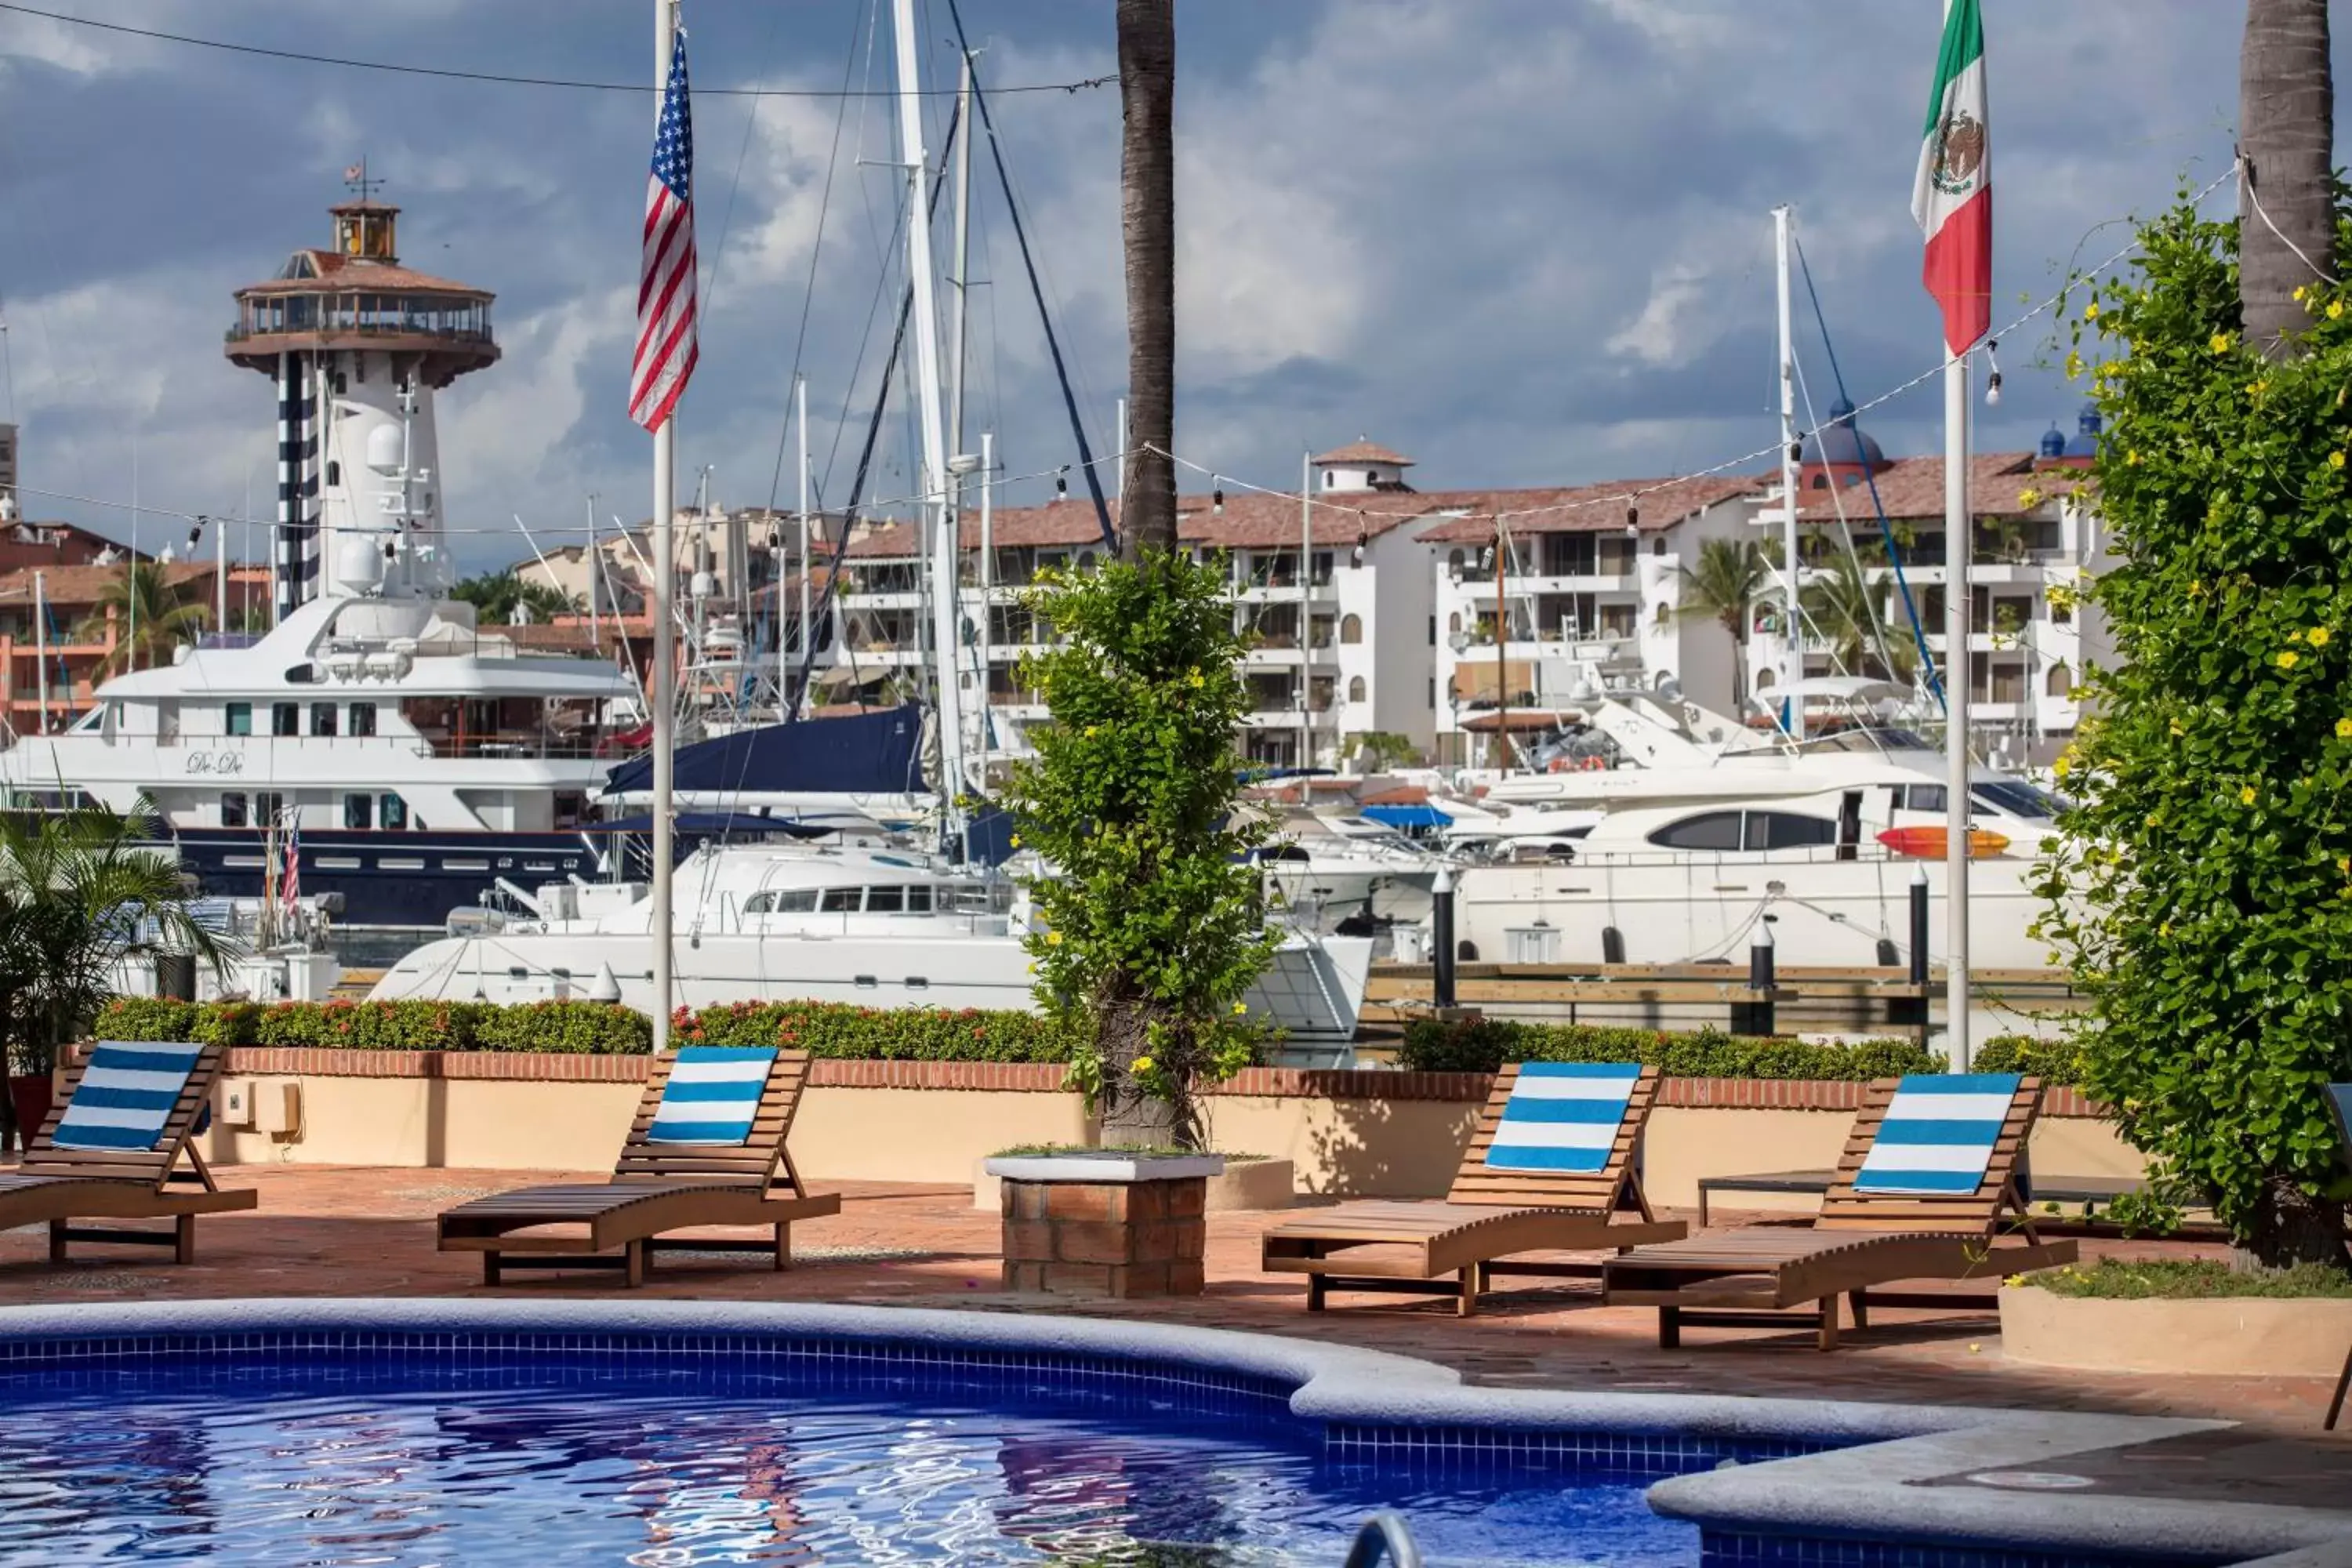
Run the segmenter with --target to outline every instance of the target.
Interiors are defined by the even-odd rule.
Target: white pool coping
[[[1724,1531],[1861,1538],[1928,1546],[2209,1556],[2230,1562],[2294,1552],[2294,1568],[2352,1568],[2352,1511],[1915,1483],[1989,1470],[2064,1471],[2066,1457],[2230,1426],[2229,1422],[1948,1406],[1711,1395],[1466,1387],[1453,1370],[1412,1357],[1318,1341],[1223,1330],[1060,1316],[782,1302],[313,1298],[0,1307],[0,1342],[364,1331],[849,1337],[913,1347],[1117,1358],[1293,1384],[1290,1411],[1304,1421],[1369,1426],[1480,1426],[1504,1431],[1831,1442],[1863,1446],[1678,1477],[1653,1485],[1647,1495],[1657,1512]]]
[[[1108,1152],[1046,1155],[1008,1155],[989,1157],[982,1164],[987,1174],[1005,1180],[1052,1183],[1080,1183],[1129,1184],[1143,1182],[1214,1177],[1223,1173],[1226,1163],[1223,1154],[1139,1155]]]

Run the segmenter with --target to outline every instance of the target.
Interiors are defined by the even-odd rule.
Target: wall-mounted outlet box
[[[233,1128],[248,1128],[254,1125],[253,1086],[247,1080],[223,1080],[216,1090],[215,1107],[216,1116],[223,1125]]]

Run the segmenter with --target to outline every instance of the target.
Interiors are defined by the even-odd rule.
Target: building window
[[[314,702],[311,706],[311,733],[316,736],[331,737],[337,733],[338,709],[336,703],[331,702]]]
[[[2053,598],[2050,603],[2050,618],[2053,624],[2062,625],[2071,624],[2073,620],[2073,607],[2071,603]]]
[[[1810,488],[1816,489],[1825,489],[1830,487],[1826,474],[1817,472],[1812,478],[1810,483]]]
[[[230,702],[226,705],[225,734],[232,736],[250,736],[252,732],[252,705],[248,702]]]
[[[247,796],[242,792],[224,793],[220,798],[220,826],[242,828],[248,825],[249,814]]]
[[[1349,680],[1348,700],[1353,703],[1361,703],[1366,700],[1367,684],[1363,677],[1356,676]]]
[[[1326,469],[1323,478],[1324,488],[1328,489],[1334,488],[1336,484],[1336,471]]]
[[[341,483],[340,462],[331,458],[326,466],[325,482],[328,487],[338,487]]]
[[[373,826],[373,798],[365,794],[348,794],[343,798],[343,826],[348,829],[366,830]]]
[[[1437,683],[1434,677],[1430,677],[1427,682],[1425,703],[1430,710],[1433,710],[1437,703]]]
[[[1339,631],[1339,639],[1342,644],[1354,645],[1362,643],[1363,630],[1360,616],[1349,614],[1342,617]]]
[[[262,826],[278,825],[286,815],[286,796],[281,793],[263,792],[256,795],[256,821]]]
[[[1667,552],[1667,542],[1665,537],[1662,534],[1654,538],[1652,547],[1653,555],[1656,557],[1664,557]]]
[[[2065,663],[2053,664],[2049,669],[2045,679],[2045,689],[2048,696],[2054,698],[2064,698],[2070,696],[2073,683],[2071,671]]]
[[[1462,632],[1462,618],[1459,612],[1449,613],[1447,619],[1447,627],[1449,636]]]
[[[1449,571],[1458,577],[1464,569],[1465,562],[1465,551],[1457,548],[1449,552],[1447,562]]]
[[[299,732],[299,705],[292,702],[280,702],[272,705],[272,735],[281,737],[298,736]]]
[[[1429,647],[1436,647],[1438,637],[1437,622],[1436,616],[1433,615],[1428,617],[1427,632]]]
[[[1654,616],[1654,624],[1663,628],[1668,625],[1672,618],[1672,610],[1669,605],[1662,601],[1656,605]]]
[[[377,733],[375,703],[370,702],[352,702],[349,710],[349,733],[354,737],[373,737]]]
[[[404,797],[395,793],[385,793],[379,797],[380,824],[385,830],[399,831],[405,830],[408,826],[408,816]]]

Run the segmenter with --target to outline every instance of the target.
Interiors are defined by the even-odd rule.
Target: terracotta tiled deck
[[[2327,1386],[2320,1378],[2163,1378],[2051,1372],[2006,1363],[1992,1317],[1885,1310],[1832,1355],[1817,1352],[1803,1331],[1693,1330],[1680,1351],[1659,1351],[1647,1311],[1601,1307],[1587,1285],[1508,1281],[1475,1320],[1459,1321],[1443,1301],[1337,1295],[1333,1310],[1311,1320],[1303,1310],[1304,1283],[1257,1272],[1258,1235],[1271,1215],[1220,1213],[1210,1216],[1207,1296],[1193,1300],[1089,1305],[1087,1311],[1339,1340],[1442,1362],[1485,1384],[1788,1395],[2227,1417],[2276,1436],[2315,1439]],[[224,1175],[261,1192],[259,1211],[203,1220],[196,1264],[179,1268],[147,1252],[92,1248],[60,1270],[48,1268],[40,1230],[0,1233],[0,1303],[327,1295],[472,1295],[483,1292],[475,1257],[434,1250],[432,1215],[465,1197],[539,1182],[604,1178],[558,1172],[246,1167]],[[1068,1312],[1068,1301],[1004,1295],[998,1287],[997,1217],[971,1209],[970,1189],[848,1184],[842,1214],[795,1227],[800,1267],[782,1276],[740,1257],[665,1258],[646,1292],[676,1298],[804,1300]],[[525,1274],[500,1293],[593,1295],[619,1289],[611,1274]],[[2126,1244],[2090,1241],[2085,1254],[2122,1251]],[[2328,1442],[2352,1459],[2352,1433]]]

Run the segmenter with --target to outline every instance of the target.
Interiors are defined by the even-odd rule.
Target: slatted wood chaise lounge
[[[221,1190],[192,1139],[221,1067],[224,1047],[193,1043],[100,1041],[84,1059],[68,1068],[64,1097],[27,1143],[26,1155],[13,1173],[0,1173],[0,1229],[47,1222],[51,1262],[64,1262],[75,1242],[172,1247],[176,1263],[193,1262],[196,1219],[201,1215],[253,1209],[257,1200],[253,1189]],[[77,1226],[84,1218],[172,1220],[169,1230]]]
[[[1264,1235],[1262,1269],[1308,1276],[1308,1310],[1322,1310],[1329,1289],[1454,1295],[1460,1316],[1472,1316],[1491,1276],[1503,1273],[1591,1277],[1595,1267],[1517,1258],[1526,1253],[1622,1248],[1684,1237],[1683,1222],[1657,1222],[1642,1188],[1637,1167],[1638,1144],[1658,1088],[1658,1070],[1624,1064],[1531,1063],[1503,1068],[1444,1201],[1359,1201],[1286,1220]]]
[[[1604,1281],[1608,1303],[1657,1306],[1661,1346],[1675,1347],[1684,1324],[1786,1325],[1793,1310],[1812,1314],[1822,1351],[1838,1343],[1840,1296],[1850,1300],[1856,1328],[1866,1326],[1868,1306],[1973,1306],[1990,1302],[1947,1294],[1898,1295],[1880,1288],[1908,1280],[1986,1280],[2073,1261],[2078,1251],[2073,1240],[2042,1240],[2026,1208],[2018,1173],[2042,1093],[2040,1079],[2009,1075],[1918,1075],[1872,1083],[1819,1215],[1811,1227],[1749,1227],[1643,1247],[1605,1262]]]
[[[643,1284],[657,1246],[706,1250],[772,1250],[776,1269],[789,1267],[791,1223],[839,1212],[838,1194],[810,1195],[793,1163],[785,1143],[809,1070],[809,1053],[757,1047],[688,1047],[655,1060],[630,1132],[609,1183],[529,1187],[467,1202],[439,1215],[438,1247],[482,1254],[485,1284],[499,1285],[502,1268],[618,1268],[631,1288]],[[697,1239],[660,1242],[667,1233],[707,1226],[770,1226],[773,1241]]]

